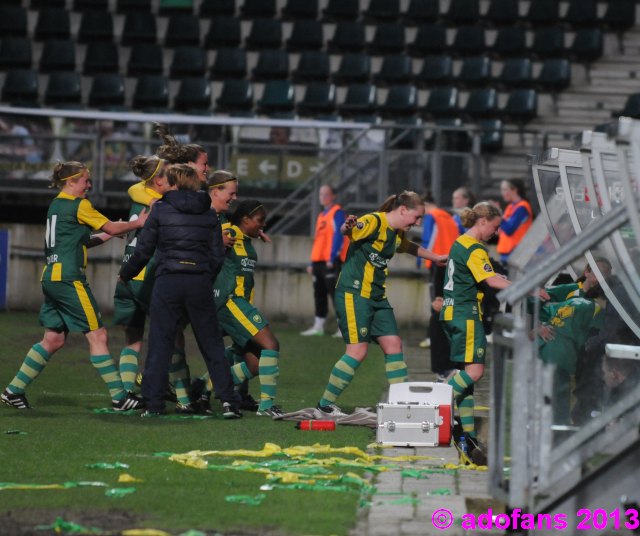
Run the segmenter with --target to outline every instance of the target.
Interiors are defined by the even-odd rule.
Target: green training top
[[[357,294],[365,298],[377,300],[385,298],[386,279],[388,274],[388,264],[396,252],[406,252],[411,242],[405,238],[404,232],[395,230],[389,225],[386,212],[378,212],[365,215],[358,219],[356,225],[351,229],[350,242],[346,259],[341,271],[336,288],[343,291]]]
[[[237,238],[232,248],[227,248],[222,268],[214,283],[214,297],[217,308],[222,307],[231,296],[243,297],[250,302],[253,302],[254,276],[254,270],[257,263],[257,254],[252,244],[251,238],[246,235],[236,226],[226,223],[222,227],[223,232],[228,230],[232,236]]]
[[[92,230],[99,230],[110,220],[93,208],[89,200],[62,192],[51,203],[47,212],[45,243],[45,266],[42,273],[41,281],[67,281],[86,280],[85,272],[87,260],[87,245],[90,239]]]
[[[456,239],[449,253],[444,287],[444,305],[441,312],[440,320],[452,320],[455,314],[456,318],[482,319],[482,301],[484,294],[480,289],[479,284],[489,278],[496,275],[484,244],[467,234],[463,234]]]

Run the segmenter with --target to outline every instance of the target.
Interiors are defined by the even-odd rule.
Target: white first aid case
[[[377,407],[377,443],[382,445],[403,446],[432,446],[449,445],[451,440],[453,421],[453,391],[451,386],[442,383],[424,382],[407,382],[390,385],[388,403],[380,403]]]

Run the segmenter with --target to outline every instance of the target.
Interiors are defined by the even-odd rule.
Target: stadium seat
[[[486,48],[485,37],[485,32],[484,28],[477,26],[459,26],[457,30],[452,44],[449,50],[454,54],[463,56],[472,55],[476,55],[484,52]]]
[[[32,65],[32,46],[31,42],[28,38],[20,37],[5,37],[0,42],[0,70],[15,69],[30,69]]]
[[[503,129],[503,122],[499,119],[482,119],[477,123],[481,130],[480,146],[482,152],[496,153],[502,150],[504,134]]]
[[[66,0],[30,0],[30,9],[34,10],[38,10],[44,8],[58,8],[62,9],[66,7]]]
[[[612,112],[612,117],[628,117],[636,119],[640,119],[640,93],[633,93],[626,98],[625,104],[622,110]]]
[[[145,111],[165,111],[169,106],[169,92],[168,81],[164,76],[158,75],[142,75],[137,79],[132,102],[132,108]]]
[[[248,50],[275,49],[282,47],[282,24],[280,20],[272,19],[263,19],[257,18],[252,21],[250,30],[245,42],[245,48]]]
[[[70,39],[71,35],[70,30],[70,15],[65,9],[57,8],[43,8],[38,11],[38,16],[34,32],[34,38],[39,41],[43,41],[55,39],[63,40]]]
[[[569,6],[565,16],[560,20],[572,28],[588,26],[592,27],[598,24],[597,4],[596,0],[569,0]]]
[[[265,83],[262,98],[258,100],[257,105],[258,113],[267,115],[279,112],[289,112],[293,111],[295,103],[294,94],[294,88],[290,81],[286,80],[270,80]]]
[[[192,46],[179,46],[175,49],[173,58],[170,67],[169,74],[170,78],[203,77],[205,74],[207,66],[206,51],[200,47]]]
[[[470,92],[468,99],[465,105],[461,110],[462,115],[474,119],[491,117],[495,115],[498,109],[497,91],[493,88],[478,88]]]
[[[359,17],[360,6],[359,5],[359,0],[328,0],[327,7],[322,12],[322,19],[325,21],[356,21]]]
[[[174,100],[174,108],[176,111],[190,113],[206,113],[210,111],[211,107],[211,101],[212,97],[210,84],[207,79],[195,77],[185,78],[180,82],[179,88]]]
[[[195,15],[177,14],[169,17],[164,41],[165,47],[190,46],[200,46],[200,28],[198,19]]]
[[[541,91],[558,92],[570,86],[571,82],[571,66],[570,61],[566,58],[555,58],[544,61],[541,71],[535,80],[536,87]]]
[[[369,4],[363,15],[365,21],[375,23],[383,21],[396,21],[399,19],[400,11],[400,0],[370,0]]]
[[[438,149],[446,151],[469,151],[470,141],[468,131],[462,129],[463,125],[462,120],[457,117],[442,117],[435,119],[435,125],[439,129],[433,131],[431,135],[425,140],[425,148],[429,150]]]
[[[546,26],[535,29],[533,43],[530,49],[531,54],[540,59],[561,56],[565,53],[564,40],[565,33],[563,28],[559,26]]]
[[[117,5],[116,9],[118,13],[130,13],[134,12],[151,13],[151,0],[117,0]]]
[[[202,0],[199,11],[199,16],[205,18],[234,17],[236,10],[235,0]]]
[[[376,108],[376,87],[370,84],[353,84],[348,87],[344,102],[338,106],[341,115],[348,117],[358,116],[373,114]]]
[[[93,77],[88,101],[90,106],[98,107],[113,106],[123,106],[125,101],[124,78],[118,74],[101,74]]]
[[[506,119],[520,124],[521,125],[530,121],[537,117],[537,92],[532,89],[515,89],[509,95],[506,105],[500,109],[501,115]]]
[[[276,14],[276,0],[244,0],[240,12],[243,19],[273,18]]]
[[[239,19],[231,17],[217,17],[212,19],[207,33],[205,37],[205,47],[209,49],[215,49],[223,47],[235,48],[240,46],[241,42],[241,25]]]
[[[149,12],[143,12],[133,11],[126,14],[121,40],[121,44],[125,46],[129,46],[141,43],[157,43],[157,28],[155,16]]]
[[[451,86],[443,86],[431,89],[425,106],[420,110],[422,115],[428,118],[452,118],[458,116],[458,88]]]
[[[104,12],[108,11],[109,7],[109,0],[74,0],[73,5],[73,10],[78,12],[89,11],[100,11]],[[64,8],[64,1],[62,6]]]
[[[601,20],[607,30],[618,32],[622,32],[631,28],[635,25],[636,17],[636,2],[633,0],[609,0],[606,5],[606,10]]]
[[[38,106],[38,94],[39,90],[38,83],[38,76],[35,70],[28,69],[13,69],[6,72],[2,93],[2,101],[8,102],[11,106]]]
[[[193,0],[159,0],[158,7],[158,16],[169,16],[179,14],[194,15],[194,4]]]
[[[524,56],[528,54],[526,38],[526,32],[524,28],[519,26],[513,27],[505,27],[498,30],[495,41],[491,48],[492,53],[496,58],[517,57]]]
[[[530,59],[524,57],[522,58],[509,58],[504,63],[501,72],[495,80],[500,88],[505,89],[511,89],[521,87],[528,87],[532,85],[532,63]]]
[[[302,20],[294,21],[291,35],[286,44],[287,50],[297,52],[308,50],[321,50],[324,45],[323,25],[319,20]]]
[[[216,51],[216,56],[210,71],[210,80],[223,80],[227,78],[245,78],[247,74],[247,55],[245,49],[241,48],[221,48]]]
[[[559,17],[559,0],[536,0],[531,2],[530,2],[528,11],[524,19],[530,26],[545,26],[558,23]]]
[[[443,16],[445,20],[454,24],[455,25],[462,25],[475,24],[480,18],[479,0],[451,0],[449,8],[447,12]]]
[[[127,72],[128,76],[138,76],[142,74],[162,74],[164,69],[163,62],[163,50],[160,45],[153,43],[140,43],[132,46],[127,68]]]
[[[253,86],[249,81],[242,79],[228,79],[223,82],[221,94],[216,100],[216,111],[229,113],[248,112],[252,110],[253,106]]]
[[[430,23],[435,23],[439,17],[439,0],[410,0],[407,11],[401,14],[401,19],[404,24],[408,26],[412,26]]]
[[[376,26],[373,38],[366,46],[367,52],[372,55],[398,54],[403,52],[405,48],[405,30],[403,25],[396,23],[383,23]]]
[[[95,106],[99,107],[108,106],[124,106],[124,78],[118,74],[100,74],[93,77],[91,84],[91,88],[89,91],[89,106]]]
[[[306,86],[303,98],[296,106],[297,110],[300,115],[306,115],[315,116],[319,114],[331,114],[335,112],[336,108],[336,89],[333,84],[322,82],[312,82]]]
[[[281,17],[284,20],[290,20],[297,21],[306,19],[309,20],[314,20],[318,18],[319,6],[318,0],[287,0],[286,5],[282,8]]]
[[[82,102],[81,83],[79,74],[75,72],[55,72],[50,75],[45,92],[44,101],[45,105],[80,105]]]
[[[253,80],[258,81],[274,79],[285,79],[289,77],[289,56],[287,52],[283,50],[270,50],[261,50],[259,53],[257,63],[252,72],[252,76]]]
[[[573,60],[588,64],[599,58],[603,53],[603,45],[604,37],[601,28],[582,28],[577,31],[571,44],[567,50],[568,56]]]
[[[519,13],[518,0],[491,0],[487,11],[483,18],[490,25],[495,27],[500,26],[508,26],[510,27],[518,22],[519,18]]]
[[[42,73],[50,73],[56,71],[74,71],[76,68],[76,54],[75,43],[70,40],[48,40],[42,48],[42,55],[39,64],[39,71]]]
[[[96,11],[86,11],[82,13],[77,39],[79,43],[88,43],[98,41],[113,41],[114,33],[113,17],[110,12]]]
[[[371,60],[368,55],[361,53],[348,53],[342,56],[338,69],[334,73],[332,77],[334,83],[341,84],[363,83],[370,81],[371,71]]]
[[[318,81],[328,81],[330,74],[330,62],[329,55],[323,51],[305,51],[301,53],[296,69],[292,70],[292,80],[295,82]]]
[[[0,6],[0,35],[3,39],[7,37],[27,37],[27,10],[19,6]]]
[[[96,74],[105,73],[117,73],[119,70],[119,48],[114,42],[97,41],[95,42],[88,42],[83,65],[83,74],[92,76]]]
[[[365,29],[364,25],[358,22],[347,21],[349,22],[340,21],[336,25],[334,36],[327,42],[327,48],[329,52],[338,53],[342,54],[348,52],[359,52],[364,50],[365,42]]]
[[[445,55],[433,55],[425,57],[421,70],[414,76],[414,80],[419,87],[429,87],[437,85],[445,85],[450,83],[453,75],[453,61],[451,56]]]
[[[414,41],[409,45],[408,49],[410,54],[415,57],[420,57],[432,54],[440,54],[447,51],[447,43],[446,26],[438,24],[422,24],[418,29]]]
[[[468,57],[463,60],[461,69],[456,79],[458,86],[469,88],[483,86],[488,84],[491,78],[491,61],[489,57],[485,55]]]
[[[403,54],[397,54],[384,57],[380,70],[374,74],[374,80],[377,86],[384,86],[406,84],[410,82],[413,78],[411,58]]]
[[[378,107],[381,116],[393,119],[397,117],[416,116],[418,107],[417,88],[412,85],[394,85],[389,90],[383,104]]]

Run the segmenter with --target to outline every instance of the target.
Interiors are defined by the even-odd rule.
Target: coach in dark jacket
[[[225,418],[241,417],[237,408],[239,399],[233,388],[233,382],[224,352],[224,346],[213,299],[212,284],[222,265],[225,253],[220,226],[216,213],[210,207],[210,199],[206,192],[200,191],[200,182],[194,169],[190,165],[173,165],[166,175],[171,188],[161,200],[155,203],[139,237],[134,254],[120,270],[120,278],[125,282],[136,276],[155,253],[155,278],[150,307],[149,349],[143,376],[142,394],[145,400],[148,414],[164,413],[164,397],[169,377],[169,368],[177,333],[186,319],[190,322],[199,348],[205,360],[210,376],[215,379],[216,397],[222,400]]]

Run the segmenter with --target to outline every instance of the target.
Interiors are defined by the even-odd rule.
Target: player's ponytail
[[[62,189],[66,181],[78,179],[89,168],[85,164],[75,161],[69,161],[67,162],[58,162],[54,167],[51,178],[51,182],[48,188],[55,188]]]
[[[500,217],[501,213],[500,209],[493,205],[487,202],[480,202],[473,207],[472,209],[467,207],[462,210],[460,214],[461,223],[467,229],[472,227],[481,218],[485,218],[488,220],[492,220],[496,217]]]
[[[403,206],[409,209],[414,209],[423,205],[423,201],[420,195],[412,191],[405,190],[399,194],[395,194],[388,197],[383,203],[378,210],[380,212],[390,212],[398,207]]]

